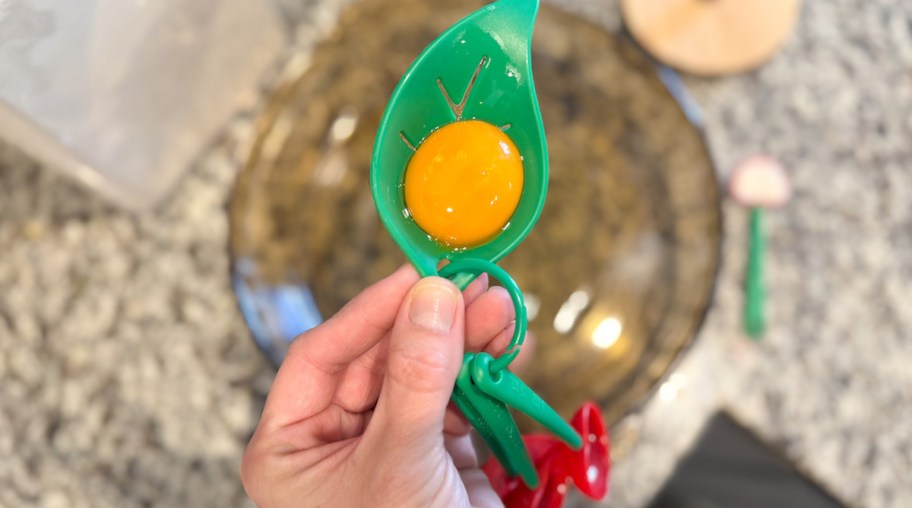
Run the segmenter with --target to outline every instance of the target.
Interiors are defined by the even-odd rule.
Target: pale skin
[[[478,465],[466,422],[448,402],[465,351],[487,351],[496,355],[502,353],[513,333],[514,309],[505,289],[488,286],[487,276],[478,277],[463,293],[447,280],[432,276],[421,280],[412,267],[405,267],[362,292],[330,320],[295,339],[269,393],[261,419],[242,461],[241,476],[248,495],[261,508],[299,507],[303,506],[480,507],[503,506]]]

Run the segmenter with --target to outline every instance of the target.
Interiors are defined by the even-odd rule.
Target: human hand
[[[515,313],[508,293],[501,287],[488,288],[488,276],[482,275],[462,293],[449,281],[435,277],[420,279],[412,267],[405,267],[362,292],[331,319],[296,338],[275,378],[258,426],[242,460],[241,479],[250,498],[262,508],[313,506],[415,506],[430,507],[503,506],[480,468],[468,434],[469,426],[448,402],[466,351],[487,351],[497,356],[505,349],[513,332]]]

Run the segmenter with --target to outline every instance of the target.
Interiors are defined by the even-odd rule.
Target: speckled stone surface
[[[698,341],[645,410],[615,430],[617,462],[613,471],[610,506],[640,506],[650,498],[715,408],[727,408],[851,506],[912,506],[912,424],[912,255],[912,4],[888,0],[805,2],[799,29],[778,57],[758,72],[724,79],[686,79],[704,110],[709,138],[723,178],[740,157],[759,150],[776,155],[792,170],[796,193],[789,207],[769,214],[770,252],[768,264],[770,330],[762,343],[751,343],[740,334],[740,282],[746,236],[746,212],[726,204],[725,261],[713,308]],[[137,218],[115,210],[6,147],[0,149],[0,459],[0,506],[234,506],[246,503],[237,478],[238,461],[273,373],[254,349],[234,302],[227,273],[225,201],[250,135],[250,116],[244,116],[201,158],[173,196],[156,213]],[[591,14],[611,28],[618,24],[616,5],[574,1],[574,10]],[[315,32],[303,24],[301,40],[308,44]],[[319,16],[332,19],[331,7]]]

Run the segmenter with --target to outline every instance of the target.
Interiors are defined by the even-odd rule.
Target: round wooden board
[[[657,59],[675,68],[698,75],[723,75],[749,70],[758,66],[773,55],[784,43],[792,31],[799,14],[800,0],[621,0],[621,6],[626,26],[635,39]]]

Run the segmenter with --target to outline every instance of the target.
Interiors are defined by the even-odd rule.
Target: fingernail
[[[450,330],[454,322],[456,306],[456,297],[455,292],[437,283],[431,282],[425,282],[413,293],[409,311],[409,318],[412,323],[420,327],[436,332],[446,332]]]

